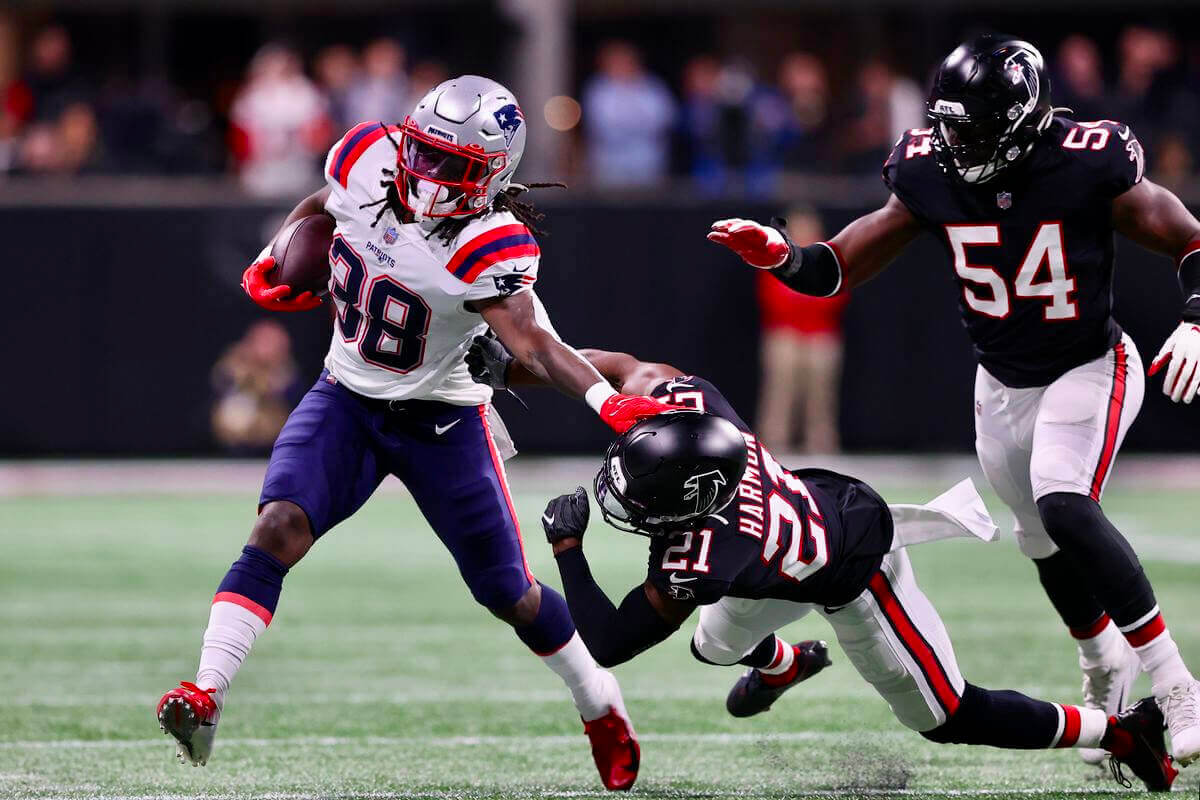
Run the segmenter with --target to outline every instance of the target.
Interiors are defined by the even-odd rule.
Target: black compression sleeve
[[[798,248],[789,241],[792,253],[792,259],[771,271],[778,279],[790,288],[803,294],[820,297],[828,297],[837,293],[842,284],[842,269],[838,258],[831,245],[822,242]]]
[[[646,649],[666,639],[676,628],[663,619],[650,603],[642,586],[634,587],[623,600],[620,607],[616,608],[595,581],[581,547],[574,547],[557,554],[556,559],[562,580],[569,610],[581,637],[597,662],[605,668],[625,662]]]
[[[1179,266],[1179,278],[1185,301],[1183,316],[1184,321],[1196,323],[1200,321],[1200,239],[1190,245],[1193,249],[1184,257]]]

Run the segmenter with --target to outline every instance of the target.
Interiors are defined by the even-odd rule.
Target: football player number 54
[[[1040,298],[1044,300],[1043,318],[1047,321],[1073,320],[1079,316],[1072,294],[1076,287],[1076,280],[1068,275],[1065,261],[1061,222],[1046,222],[1039,226],[1017,271],[1012,289],[1018,298]],[[956,273],[965,283],[979,285],[979,291],[967,284],[963,288],[966,305],[978,313],[1001,320],[1012,312],[1009,289],[1003,277],[993,267],[969,263],[968,247],[998,246],[1001,242],[999,226],[986,224],[945,225]],[[1039,280],[1044,273],[1048,279]]]

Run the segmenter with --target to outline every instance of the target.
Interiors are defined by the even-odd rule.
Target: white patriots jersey
[[[453,242],[447,243],[416,224],[403,224],[388,210],[373,225],[379,205],[366,206],[385,196],[383,169],[395,169],[397,152],[380,122],[356,125],[332,147],[326,162],[325,176],[331,192],[325,208],[337,221],[330,253],[331,273],[329,292],[337,311],[332,340],[324,366],[348,389],[371,398],[436,400],[458,405],[489,403],[493,390],[472,380],[463,359],[473,337],[486,329],[481,316],[464,308],[465,303],[530,291],[536,280],[541,251],[528,228],[508,212],[490,212],[470,220]]]

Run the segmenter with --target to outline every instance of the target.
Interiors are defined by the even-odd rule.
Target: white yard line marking
[[[526,749],[532,744],[557,745],[578,743],[584,738],[582,733],[577,735],[463,736],[437,737],[416,736],[408,737],[374,736],[350,737],[339,736],[333,737],[228,738],[220,740],[223,746],[248,747],[274,747],[282,745],[313,745],[325,747],[352,745],[374,747],[397,746],[437,746],[448,747],[499,746]],[[638,735],[641,741],[716,744],[744,744],[841,740],[860,741],[868,735],[875,739],[909,739],[914,735],[904,731],[876,731],[864,729],[834,733],[815,731],[802,731],[766,734],[740,733],[646,733]],[[166,736],[142,740],[28,740],[0,741],[0,750],[46,749],[133,749],[164,746]]]

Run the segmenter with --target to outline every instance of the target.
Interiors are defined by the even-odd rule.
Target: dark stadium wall
[[[215,454],[209,419],[213,399],[209,371],[223,350],[263,314],[240,293],[239,275],[279,212],[271,207],[101,209],[97,208],[6,209],[0,220],[8,267],[10,300],[3,322],[8,387],[0,396],[0,456]],[[754,414],[758,376],[758,323],[752,271],[703,238],[710,220],[737,213],[767,217],[774,208],[723,205],[680,207],[563,205],[550,210],[538,289],[562,335],[573,344],[627,351],[648,359],[666,361],[715,381],[748,418]],[[847,315],[841,425],[846,448],[862,451],[970,451],[974,358],[959,316],[950,270],[936,243],[926,236],[877,280],[856,292]],[[1148,362],[1177,321],[1180,300],[1171,263],[1122,241],[1119,253],[1116,312]],[[561,453],[601,447],[607,431],[583,405],[544,389],[521,390],[528,411],[505,396],[496,400],[521,449]],[[1200,409],[1172,406],[1151,378],[1143,411],[1129,435],[1128,448],[1137,450],[1200,450]],[[297,357],[305,373],[315,379],[330,333],[326,313],[278,315],[293,337]],[[854,215],[841,210],[826,215],[832,230]]]

